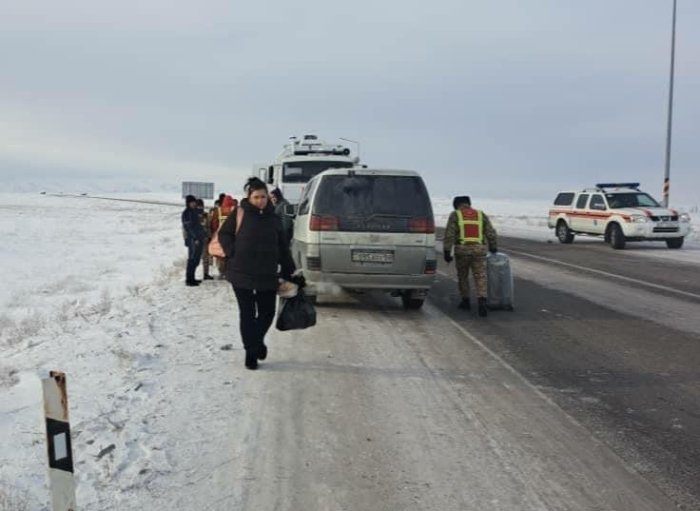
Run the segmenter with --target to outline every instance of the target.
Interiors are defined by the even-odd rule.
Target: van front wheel
[[[683,246],[684,238],[682,237],[678,237],[680,238],[675,238],[667,239],[666,242],[668,248],[673,249],[679,249]]]
[[[621,227],[616,223],[614,223],[609,226],[610,232],[610,243],[613,249],[620,250],[624,249],[626,245],[626,240],[623,232]]]

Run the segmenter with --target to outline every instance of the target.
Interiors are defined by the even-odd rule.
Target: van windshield
[[[607,193],[606,196],[609,206],[614,209],[623,208],[648,207],[660,207],[657,201],[647,194],[645,193]]]
[[[330,168],[351,168],[354,164],[351,162],[337,161],[300,161],[298,162],[288,162],[283,165],[283,172],[282,181],[286,183],[305,183],[318,174]]]
[[[361,175],[352,176],[335,175],[323,177],[317,193],[313,213],[317,215],[338,217],[339,230],[350,231],[385,232],[406,232],[410,230],[410,220],[418,218],[433,221],[432,208],[426,188],[421,178],[413,176],[383,176]]]

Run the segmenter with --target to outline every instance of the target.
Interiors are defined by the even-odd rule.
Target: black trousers
[[[194,241],[190,241],[188,247],[188,256],[186,272],[186,281],[189,282],[195,280],[195,272],[198,265],[202,257],[202,253],[203,247],[202,242],[196,244]]]
[[[237,299],[240,316],[240,328],[243,344],[246,350],[254,349],[263,344],[264,338],[270,327],[275,317],[276,300],[277,290],[259,291],[233,287]]]

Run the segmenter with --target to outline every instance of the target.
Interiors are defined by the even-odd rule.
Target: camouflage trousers
[[[209,270],[211,262],[211,258],[208,247],[210,239],[206,239],[204,243],[202,253],[202,257],[201,261],[202,261],[204,275],[209,275]]]
[[[220,276],[224,276],[226,272],[226,258],[214,257],[215,260],[217,265],[218,272]]]
[[[476,289],[477,297],[483,298],[487,298],[487,268],[486,259],[487,251],[485,245],[475,244],[455,245],[455,259],[461,297],[469,299],[469,275],[472,271]]]

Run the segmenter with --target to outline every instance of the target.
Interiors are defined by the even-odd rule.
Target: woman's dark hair
[[[256,177],[251,177],[244,186],[244,190],[249,198],[254,191],[263,190],[268,191],[267,185],[260,179]]]

